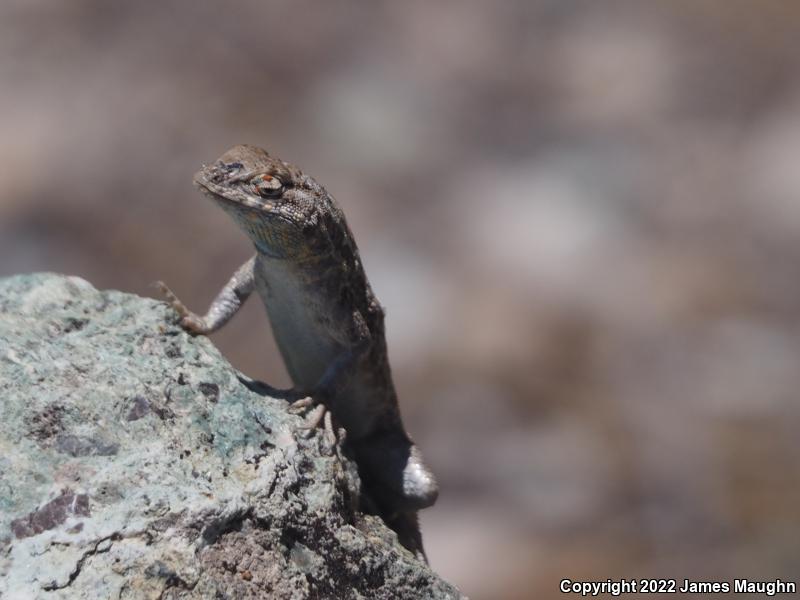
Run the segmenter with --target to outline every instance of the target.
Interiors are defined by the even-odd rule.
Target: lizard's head
[[[302,230],[313,220],[320,201],[328,201],[328,195],[322,187],[297,168],[269,154],[261,148],[248,145],[239,145],[230,149],[215,162],[199,170],[194,177],[194,184],[230,214],[262,252],[275,257],[295,256],[305,248],[301,238]]]

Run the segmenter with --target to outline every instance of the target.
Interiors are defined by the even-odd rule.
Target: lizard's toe
[[[165,297],[170,304],[178,301],[177,297],[171,289],[164,282],[159,280],[159,281],[152,282],[151,286],[159,291],[161,295]]]
[[[172,290],[162,281],[156,281],[151,285],[154,287],[163,295],[167,302],[181,317],[185,318],[191,314],[182,302],[178,298]]]
[[[170,307],[177,313],[180,318],[180,324],[183,329],[193,334],[203,334],[208,333],[209,329],[205,319],[189,311],[170,288],[163,281],[157,281],[152,284],[165,298]]]
[[[288,411],[294,414],[298,414],[302,412],[306,409],[314,404],[314,399],[310,396],[306,396],[289,404]]]
[[[297,427],[302,431],[305,437],[310,437],[316,429],[321,429],[323,438],[326,448],[331,454],[337,451],[337,448],[344,444],[346,432],[343,428],[334,428],[332,414],[323,403],[316,401],[311,396],[307,396],[290,404],[289,411],[294,414],[301,413],[311,407],[313,407],[306,416],[302,424]]]
[[[184,315],[183,314],[180,322],[182,328],[191,333],[200,335],[205,333],[209,330],[203,318],[191,313],[188,314]]]
[[[317,429],[324,420],[326,415],[328,412],[324,404],[318,404],[309,412],[301,426],[302,429],[311,430]]]

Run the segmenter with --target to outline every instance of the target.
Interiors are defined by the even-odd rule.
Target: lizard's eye
[[[255,177],[251,180],[251,184],[255,192],[262,198],[276,198],[281,196],[284,186],[280,179],[268,174],[263,174]]]

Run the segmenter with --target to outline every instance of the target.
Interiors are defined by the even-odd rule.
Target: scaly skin
[[[321,185],[295,167],[254,146],[239,145],[224,153],[214,164],[204,167],[193,177],[196,185],[226,211],[253,242],[257,253],[237,270],[203,317],[190,312],[162,283],[162,288],[182,317],[183,327],[196,334],[209,334],[227,323],[255,288],[264,301],[280,351],[296,389],[310,392],[314,403],[326,406],[345,429],[366,488],[384,518],[397,529],[410,548],[421,551],[415,511],[433,504],[439,494],[435,479],[403,427],[387,355],[383,312],[364,273],[355,240],[336,201]],[[324,409],[315,411],[315,422],[321,420]]]

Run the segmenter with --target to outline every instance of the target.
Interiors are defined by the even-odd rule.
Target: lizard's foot
[[[187,331],[194,334],[203,334],[208,333],[209,329],[204,319],[200,316],[188,310],[169,287],[163,281],[157,281],[152,284],[166,299],[168,303],[179,316],[181,327]]]
[[[332,414],[323,403],[315,400],[309,395],[290,404],[289,411],[295,414],[301,413],[307,409],[313,407],[306,416],[304,423],[298,428],[306,432],[306,436],[310,436],[313,431],[321,426],[323,437],[326,447],[333,450],[337,450],[345,441],[346,433],[343,428],[334,429]]]

